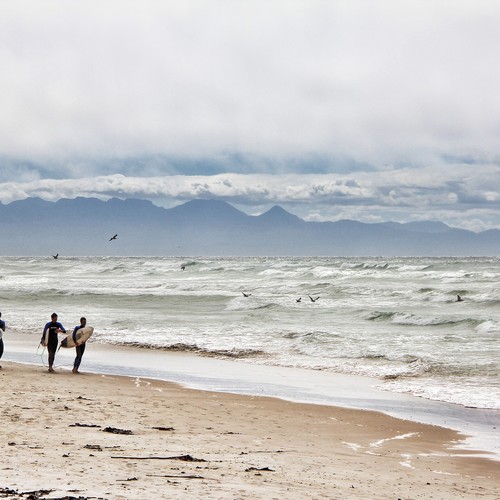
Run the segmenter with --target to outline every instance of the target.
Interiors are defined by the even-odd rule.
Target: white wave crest
[[[476,327],[476,332],[480,334],[499,333],[500,333],[500,324],[492,320],[488,320],[480,324]]]
[[[392,323],[396,324],[405,325],[427,326],[434,325],[442,324],[443,320],[438,318],[432,317],[423,317],[410,314],[403,314],[395,314],[392,319]]]

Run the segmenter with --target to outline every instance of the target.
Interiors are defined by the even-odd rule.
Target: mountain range
[[[482,232],[475,232],[450,227],[444,223],[436,221],[403,223],[390,222],[369,224],[351,220],[324,222],[305,221],[277,206],[258,216],[248,215],[223,201],[196,199],[170,209],[161,208],[148,201],[136,199],[111,199],[107,201],[83,197],[52,202],[31,198],[0,206],[1,255],[22,256],[40,256],[57,254],[64,256],[303,256],[500,256],[500,231],[495,229]],[[115,240],[108,241],[115,234],[119,234]]]

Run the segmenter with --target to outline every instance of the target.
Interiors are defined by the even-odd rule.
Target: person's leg
[[[49,372],[53,372],[53,366],[57,349],[58,341],[57,334],[54,339],[54,337],[49,337],[47,348],[48,352],[48,356]]]
[[[74,373],[78,372],[78,368],[80,364],[81,360],[81,346],[76,346],[75,351],[76,349],[76,356],[74,361],[73,372]]]
[[[76,357],[74,363],[73,372],[78,374],[78,370],[82,360],[83,354],[85,350],[85,343],[76,347]]]
[[[53,365],[55,358],[55,350],[51,349],[48,345],[48,357],[49,371],[53,372]]]
[[[0,358],[1,360],[4,350],[4,345],[3,340],[4,339],[0,338]],[[1,369],[1,365],[0,367]]]

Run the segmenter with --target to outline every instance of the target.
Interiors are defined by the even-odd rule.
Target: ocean
[[[291,258],[168,258],[128,257],[28,258],[2,257],[0,261],[0,310],[8,328],[5,338],[7,353],[9,338],[17,333],[33,335],[33,345],[37,345],[44,325],[55,311],[66,329],[72,329],[83,315],[95,330],[92,341],[99,344],[136,346],[156,351],[175,351],[257,365],[266,365],[371,377],[382,390],[480,409],[500,409],[500,260],[496,258]]]

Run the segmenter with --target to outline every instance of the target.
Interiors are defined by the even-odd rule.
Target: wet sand
[[[494,457],[500,461],[500,434],[497,429],[500,418],[500,411],[474,408],[421,398],[385,390],[383,381],[373,378],[292,367],[271,366],[213,357],[199,356],[189,353],[96,343],[92,341],[88,342],[81,369],[86,372],[111,375],[140,377],[178,383],[184,387],[212,392],[274,397],[290,401],[348,408],[377,411],[398,418],[453,429],[469,437],[459,445],[464,449],[484,451],[484,457]],[[36,347],[40,336],[18,332],[9,336],[8,348],[3,358],[7,360],[42,367],[47,365],[47,351]],[[57,352],[55,367],[63,369],[71,369],[75,355],[75,349],[61,349]]]
[[[376,412],[291,402],[274,398],[229,394],[189,389],[172,383],[144,378],[84,373],[76,375],[63,368],[51,375],[41,366],[19,364],[3,359],[0,372],[2,429],[0,479],[0,497],[27,498],[27,493],[37,491],[40,498],[103,498],[107,499],[154,498],[378,498],[500,498],[500,465],[495,462],[454,447],[464,437],[450,429],[398,419]]]

